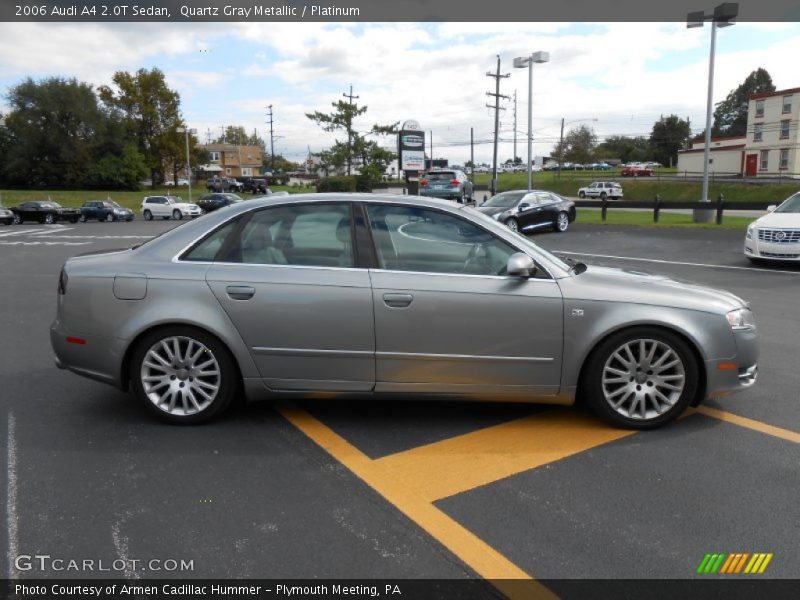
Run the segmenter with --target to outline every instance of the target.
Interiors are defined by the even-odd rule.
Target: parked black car
[[[575,220],[576,214],[575,203],[551,192],[536,190],[514,190],[500,193],[494,196],[485,203],[478,207],[479,211],[507,225],[510,229],[521,232],[546,227],[551,227],[557,232],[563,232],[567,230],[569,223]]]
[[[258,178],[251,178],[244,181],[244,192],[250,192],[254,194],[258,194],[267,195],[270,191],[268,187],[266,179]]]
[[[14,214],[14,222],[20,224],[26,221],[35,221],[44,224],[49,224],[65,220],[76,224],[80,218],[81,214],[79,210],[75,208],[67,208],[61,207],[58,203],[48,200],[46,201],[28,201],[10,209]]]
[[[99,221],[106,221],[110,222],[119,220],[130,221],[134,220],[134,215],[133,211],[122,207],[114,201],[107,200],[86,201],[80,208],[81,216],[80,221],[85,222],[91,219],[96,219]]]
[[[204,212],[211,212],[234,203],[243,202],[242,198],[235,194],[229,193],[210,193],[202,196],[196,203]]]
[[[207,181],[206,186],[209,191],[214,192],[241,192],[244,188],[244,184],[231,177],[219,177],[215,176]]]
[[[6,225],[11,225],[14,221],[14,213],[10,210],[4,207],[0,206],[0,223],[4,223]]]

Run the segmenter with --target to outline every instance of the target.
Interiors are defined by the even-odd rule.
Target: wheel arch
[[[626,331],[640,329],[656,329],[674,335],[683,341],[691,351],[696,361],[699,375],[695,397],[690,401],[690,406],[697,406],[705,398],[707,387],[707,375],[705,359],[697,340],[682,328],[668,325],[657,322],[640,322],[633,324],[624,324],[606,331],[595,339],[592,345],[582,358],[578,378],[575,398],[577,402],[583,402],[582,391],[585,387],[584,382],[587,366],[591,361],[600,346],[606,341],[612,337]]]

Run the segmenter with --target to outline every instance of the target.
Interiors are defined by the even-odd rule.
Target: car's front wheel
[[[153,216],[150,210],[146,210],[143,212],[143,216],[145,220],[149,221],[153,220]]]
[[[177,209],[174,209],[172,213],[172,218],[176,220],[179,220],[183,218],[183,215],[181,211]]]
[[[54,218],[52,213],[49,213],[44,216],[43,221],[44,224],[53,224],[54,222]]]
[[[567,212],[560,212],[557,216],[555,221],[553,224],[553,229],[557,232],[561,233],[566,231],[569,226],[569,216]]]
[[[518,232],[519,230],[519,224],[516,218],[510,218],[505,221],[505,225],[510,229],[513,231]]]
[[[115,218],[113,214],[109,212],[106,216],[105,218],[106,222],[112,222],[116,219]]]
[[[171,423],[188,424],[204,422],[222,413],[230,404],[238,387],[237,374],[233,359],[225,346],[217,339],[204,331],[186,326],[174,326],[156,330],[145,336],[137,345],[131,357],[130,372],[133,393],[149,411],[161,419]]]
[[[586,197],[586,193],[583,191],[579,191],[579,198],[584,199]]]
[[[680,415],[695,396],[698,388],[699,368],[694,353],[685,341],[671,332],[648,327],[639,327],[619,332],[601,343],[588,360],[581,380],[579,392],[596,414],[615,425],[637,429],[648,429],[660,426]]]

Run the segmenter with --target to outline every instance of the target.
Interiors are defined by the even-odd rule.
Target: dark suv
[[[244,184],[231,177],[217,177],[215,176],[208,180],[206,184],[207,189],[212,192],[241,192],[244,188]]]
[[[267,185],[266,179],[258,178],[251,178],[244,182],[244,192],[250,192],[254,194],[261,194],[265,195],[269,193],[269,189]]]
[[[244,201],[240,197],[235,194],[227,193],[215,193],[204,194],[198,201],[197,205],[207,213],[229,205]]]
[[[80,208],[82,222],[96,219],[99,221],[115,221],[119,220],[130,221],[134,220],[134,215],[133,211],[122,207],[114,201],[109,200],[86,201]]]

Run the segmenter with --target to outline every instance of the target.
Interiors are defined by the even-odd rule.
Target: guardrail
[[[722,224],[724,210],[766,210],[770,206],[777,204],[776,202],[734,202],[726,201],[721,193],[716,201],[704,202],[663,201],[658,194],[653,201],[589,200],[574,200],[576,207],[595,208],[601,208],[601,218],[604,223],[607,219],[607,212],[609,208],[641,208],[653,210],[653,222],[659,222],[660,213],[662,209],[689,209],[712,210],[716,212],[716,224]]]

